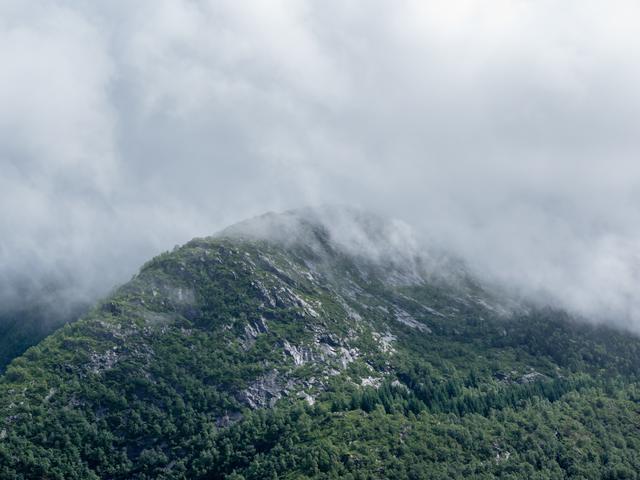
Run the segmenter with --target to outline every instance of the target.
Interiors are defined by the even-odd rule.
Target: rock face
[[[256,408],[273,407],[282,396],[290,391],[292,385],[290,381],[285,384],[281,383],[282,379],[277,370],[272,370],[253,381],[248,387],[239,394],[240,400],[252,408]]]
[[[377,408],[390,415],[407,415],[395,441],[410,441],[412,428],[409,414],[448,415],[468,411],[488,415],[495,406],[485,404],[506,388],[521,388],[506,397],[516,402],[540,383],[557,398],[570,371],[526,352],[512,355],[520,331],[503,321],[527,310],[482,288],[453,260],[422,254],[403,226],[363,214],[326,210],[264,216],[235,226],[209,238],[196,239],[145,264],[136,277],[73,324],[67,325],[11,364],[0,382],[0,478],[238,478],[240,470],[249,478],[272,478],[258,467],[267,455],[296,450],[290,431],[295,426],[298,442],[316,439],[306,428],[306,415],[326,416],[327,421],[341,422],[354,410],[374,414]],[[325,444],[321,449],[352,473],[363,465],[354,452],[356,440],[348,440],[340,456]],[[483,465],[512,463],[511,446],[497,451],[488,444]],[[273,465],[282,474],[299,467],[283,453]],[[328,463],[305,462],[305,476],[315,476]],[[379,458],[393,458],[393,454],[382,452]]]

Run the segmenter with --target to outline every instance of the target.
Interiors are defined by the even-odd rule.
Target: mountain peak
[[[604,386],[610,375],[624,375],[628,380],[639,363],[640,342],[618,334],[577,327],[557,312],[530,312],[504,307],[509,303],[456,273],[457,283],[429,275],[432,263],[402,224],[358,211],[331,207],[264,215],[229,228],[212,237],[193,240],[144,264],[139,274],[79,320],[64,327],[13,361],[0,381],[0,478],[166,478],[260,479],[284,477],[323,478],[391,478],[422,478],[413,471],[450,474],[451,460],[463,452],[473,466],[472,474],[500,475],[507,451],[530,467],[526,450],[531,443],[524,434],[506,439],[503,432],[532,432],[543,405],[591,398],[582,392]],[[583,428],[594,442],[603,437],[590,416],[582,423],[575,416],[589,410],[560,404],[553,417]],[[573,435],[543,437],[552,452],[553,472],[564,469],[563,451],[575,451]],[[454,476],[468,476],[467,464],[459,464]],[[620,396],[606,401],[625,408]],[[623,458],[634,459],[633,448]],[[593,367],[583,359],[597,359]],[[412,459],[398,464],[398,456]]]
[[[361,269],[378,270],[387,281],[404,278],[405,282],[418,283],[428,278],[432,279],[466,275],[461,261],[432,248],[425,247],[425,243],[420,241],[411,227],[401,220],[387,217],[371,212],[347,206],[324,206],[306,208],[277,213],[271,212],[236,224],[219,233],[214,237],[245,240],[260,241],[295,251],[306,250],[318,258],[331,263],[337,259],[347,257]]]
[[[408,225],[400,220],[385,217],[368,211],[345,206],[323,206],[305,208],[276,213],[270,212],[234,225],[220,232],[219,236],[259,239],[278,243],[287,246],[298,244],[307,245],[330,245],[351,254],[380,259],[385,256],[414,256],[418,254],[417,242],[413,231]]]

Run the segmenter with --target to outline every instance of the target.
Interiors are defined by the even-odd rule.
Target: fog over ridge
[[[154,1],[94,3],[81,0],[52,2],[7,0],[0,4],[0,220],[0,304],[5,308],[48,294],[58,304],[95,298],[131,276],[148,257],[198,236],[206,236],[238,221],[264,213],[323,204],[347,204],[404,221],[429,242],[464,258],[473,270],[534,297],[570,309],[588,317],[640,330],[640,212],[640,82],[639,5],[632,1],[500,1],[489,4],[474,0],[381,2],[311,2]]]

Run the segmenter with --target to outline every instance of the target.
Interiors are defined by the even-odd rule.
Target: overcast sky
[[[570,308],[640,329],[640,41],[640,2],[615,0],[375,1],[71,1],[1,0],[0,5],[0,297],[5,304],[63,278],[70,296],[95,295],[126,279],[149,257],[195,236],[208,235],[229,224],[260,213],[323,203],[351,204],[405,219],[423,234],[464,255],[476,269],[533,293],[549,295]]]

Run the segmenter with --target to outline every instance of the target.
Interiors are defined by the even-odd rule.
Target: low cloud
[[[636,40],[640,7],[633,1],[598,2],[502,1],[490,4],[473,0],[446,2],[252,2],[251,6],[231,1],[48,2],[7,0],[0,7],[0,250],[0,297],[4,306],[25,300],[24,292],[50,292],[54,300],[93,298],[128,278],[146,258],[192,237],[210,234],[233,222],[265,212],[326,203],[350,204],[402,219],[432,241],[465,257],[473,268],[491,278],[591,317],[640,330],[640,299],[634,290],[639,276],[640,132],[640,46]]]

